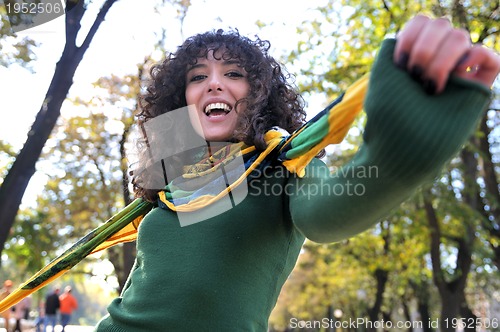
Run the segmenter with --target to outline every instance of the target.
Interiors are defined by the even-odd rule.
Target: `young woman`
[[[144,131],[143,151],[148,151],[133,170],[136,195],[157,204],[141,222],[137,239],[137,259],[122,294],[108,306],[109,313],[95,328],[101,331],[267,331],[267,321],[283,285],[294,266],[305,238],[320,242],[332,242],[354,235],[370,227],[415,191],[421,184],[434,178],[444,164],[468,138],[489,101],[491,86],[500,69],[499,56],[484,47],[472,45],[466,32],[453,28],[447,20],[416,16],[395,40],[385,40],[370,74],[370,82],[364,105],[368,118],[361,148],[352,161],[336,174],[331,175],[328,168],[318,159],[311,160],[303,174],[287,167],[269,146],[276,133],[293,132],[303,124],[305,115],[301,98],[291,85],[279,64],[267,53],[269,45],[266,41],[246,39],[235,32],[211,32],[190,37],[177,51],[152,69],[152,80],[145,96],[139,122]],[[196,221],[183,228],[180,220],[185,213],[177,209],[176,197],[188,206],[198,191],[205,191],[234,170],[226,160],[233,159],[234,146],[242,152],[245,171],[266,152],[265,161],[247,175],[246,190],[241,200],[215,200],[203,208]],[[193,131],[183,136],[184,129],[172,137],[152,129],[155,122],[173,129],[183,127],[162,116],[174,112],[188,117]],[[191,149],[177,149],[185,138],[196,136],[206,143]],[[165,154],[160,168],[155,168],[157,147],[173,150]],[[154,185],[157,172],[166,186]],[[186,179],[199,179],[194,188]],[[242,184],[228,191],[234,194]],[[212,169],[221,170],[220,174],[214,175]]]

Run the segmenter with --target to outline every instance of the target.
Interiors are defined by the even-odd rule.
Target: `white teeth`
[[[228,113],[231,111],[231,107],[228,105],[224,103],[213,103],[208,105],[207,105],[205,109],[204,110],[205,114],[209,115],[213,109],[220,109],[226,111],[224,112]]]

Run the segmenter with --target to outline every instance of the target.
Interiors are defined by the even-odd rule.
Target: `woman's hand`
[[[454,28],[448,20],[443,18],[431,19],[422,15],[418,15],[409,22],[397,38],[394,59],[397,65],[411,74],[413,78],[421,82],[427,93],[434,94],[442,92],[450,75],[454,75],[483,84],[490,88],[500,71],[500,56],[493,51],[480,45],[472,45],[468,32],[462,29]]]

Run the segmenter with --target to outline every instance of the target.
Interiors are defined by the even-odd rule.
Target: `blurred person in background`
[[[52,331],[54,331],[55,326],[57,322],[57,313],[60,307],[59,292],[60,292],[59,288],[55,288],[51,294],[46,297],[45,306],[44,332],[46,332],[49,325],[52,327]]]
[[[16,323],[13,332],[22,332],[22,324],[21,324],[23,319],[26,320],[29,318],[29,312],[31,305],[31,297],[27,296],[29,297],[26,297],[17,304],[15,305],[14,316],[16,320]]]
[[[5,280],[2,291],[0,294],[0,300],[2,300],[10,294],[13,284],[11,280]],[[9,330],[9,322],[11,309],[8,309],[0,314],[4,320],[4,326],[6,331],[8,332]]]
[[[60,302],[60,306],[59,310],[61,317],[62,332],[66,331],[65,330],[65,326],[70,322],[73,311],[78,308],[78,303],[76,299],[72,294],[72,289],[70,285],[66,286],[63,294],[59,298]]]

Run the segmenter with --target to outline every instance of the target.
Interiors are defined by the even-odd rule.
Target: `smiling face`
[[[188,68],[186,76],[186,88],[185,95],[187,104],[190,109],[190,118],[193,126],[199,135],[208,141],[228,141],[232,140],[238,121],[239,114],[245,111],[245,103],[240,103],[236,106],[238,101],[248,96],[250,90],[250,86],[247,79],[247,72],[234,60],[223,60],[218,51],[215,58],[213,52],[209,52],[206,58],[199,58],[196,64]]]

